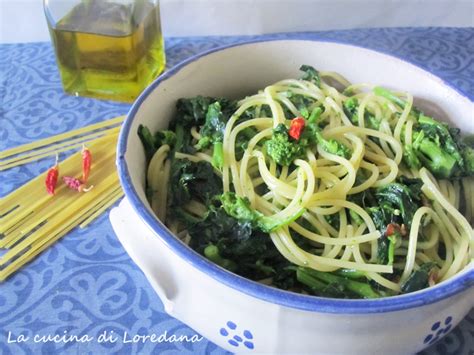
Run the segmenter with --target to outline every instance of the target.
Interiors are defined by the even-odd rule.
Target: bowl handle
[[[119,206],[112,209],[109,217],[113,228],[119,240],[131,258],[139,267],[143,272],[163,303],[164,309],[168,314],[172,314],[173,310],[173,304],[172,297],[175,289],[171,271],[169,269],[169,264],[165,253],[158,252],[163,249],[162,245],[154,245],[158,243],[158,239],[148,228],[132,209],[127,199],[125,198],[120,202]]]

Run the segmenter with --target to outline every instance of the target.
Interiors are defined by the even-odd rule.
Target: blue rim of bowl
[[[406,60],[384,52],[339,41],[314,39],[303,36],[284,38],[266,38],[241,42],[219,47],[197,54],[183,61],[164,73],[145,89],[133,104],[121,129],[118,141],[117,152],[117,165],[120,181],[126,196],[132,207],[143,221],[157,234],[172,251],[194,267],[224,284],[236,290],[261,300],[291,308],[315,312],[344,314],[383,313],[413,308],[437,302],[464,291],[474,284],[474,270],[470,270],[461,277],[455,277],[434,287],[408,294],[378,299],[354,300],[326,298],[299,294],[267,286],[232,273],[225,270],[212,263],[180,241],[145,207],[132,183],[125,158],[125,154],[127,150],[127,142],[132,122],[142,103],[157,86],[171,77],[190,63],[213,53],[237,46],[243,46],[263,42],[292,40],[322,42],[354,47],[380,53],[405,62],[427,72],[432,75],[428,70]],[[442,81],[444,85],[449,86],[462,96],[467,98],[467,96],[448,83]]]

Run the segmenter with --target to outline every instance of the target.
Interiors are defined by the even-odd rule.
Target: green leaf
[[[301,77],[304,81],[305,80],[313,82],[316,86],[321,87],[321,79],[319,73],[314,67],[307,65],[302,65],[299,70],[304,72],[303,76]]]

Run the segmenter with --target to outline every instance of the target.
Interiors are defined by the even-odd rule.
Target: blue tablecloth
[[[196,335],[193,330],[165,314],[161,303],[139,269],[132,262],[113,233],[106,213],[85,229],[73,231],[0,286],[0,354],[49,354],[57,352],[79,354],[134,353],[187,354],[222,354],[226,352],[204,339],[194,342],[171,342],[170,335]],[[0,45],[1,100],[0,111],[0,151],[5,149],[126,113],[130,105],[64,95],[62,90],[51,43],[31,43],[26,44]],[[450,83],[472,99],[474,98],[474,29],[433,28],[407,29],[395,28],[305,33],[311,38],[333,40],[365,46],[401,57],[429,70]],[[194,54],[219,46],[261,37],[200,37],[196,38],[171,38],[166,41],[167,62],[169,67]],[[453,332],[427,350],[425,354],[471,354],[474,350],[474,310]],[[51,158],[0,173],[0,196],[4,196],[51,166]],[[153,335],[164,335],[160,343],[148,341],[124,342],[135,335]],[[117,341],[100,341],[100,334],[112,332]],[[279,34],[270,37],[284,38],[299,35]],[[52,340],[55,335],[64,336],[58,343]],[[72,336],[81,337],[80,341],[66,341]],[[129,338],[122,338],[126,332]]]

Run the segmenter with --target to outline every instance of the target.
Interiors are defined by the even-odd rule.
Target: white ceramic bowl
[[[126,197],[119,207],[112,210],[110,218],[117,235],[132,258],[143,271],[161,299],[167,313],[185,323],[213,342],[232,352],[277,353],[299,353],[402,354],[420,351],[450,331],[474,306],[474,268],[472,263],[457,276],[432,288],[405,295],[375,300],[343,300],[322,298],[292,293],[265,286],[230,273],[203,258],[180,241],[155,217],[145,197],[145,154],[136,132],[139,124],[144,124],[153,131],[166,128],[175,108],[177,98],[204,95],[237,98],[242,97],[281,79],[298,77],[300,64],[309,64],[320,70],[339,72],[352,82],[368,82],[411,92],[425,111],[452,121],[466,132],[474,133],[473,120],[473,103],[435,76],[411,64],[387,55],[354,46],[325,42],[297,40],[277,40],[232,46],[196,56],[168,71],[152,84],[135,102],[120,133],[117,162],[120,178]],[[426,106],[426,102],[438,104]]]

